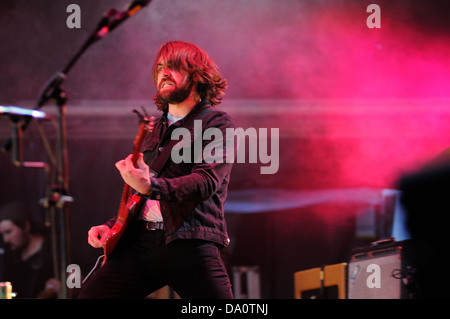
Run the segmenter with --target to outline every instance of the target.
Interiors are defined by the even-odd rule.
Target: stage
[[[404,188],[416,193],[422,179],[412,179],[426,166],[446,163],[450,132],[450,82],[448,4],[444,1],[323,1],[159,1],[155,0],[90,47],[70,70],[62,85],[67,93],[64,109],[66,180],[68,184],[67,258],[65,265],[77,264],[83,277],[89,273],[101,251],[88,246],[87,233],[92,226],[101,224],[117,214],[123,183],[114,163],[131,153],[138,121],[131,110],[144,106],[151,116],[161,115],[153,103],[154,87],[151,76],[151,66],[157,49],[164,40],[178,39],[193,42],[205,48],[215,60],[229,85],[219,108],[233,116],[244,132],[268,130],[264,140],[246,140],[242,146],[245,160],[234,164],[225,208],[230,244],[222,253],[231,277],[239,281],[239,270],[250,271],[239,285],[242,299],[249,297],[248,276],[256,273],[256,299],[295,299],[295,272],[331,265],[350,262],[355,249],[370,246],[372,242],[397,237],[397,242],[414,237],[399,231],[412,226],[406,223],[395,204]],[[37,109],[38,97],[48,83],[69,61],[90,35],[105,12],[111,7],[123,9],[128,1],[47,1],[44,7],[40,1],[3,0],[0,6],[3,23],[0,34],[4,44],[1,50],[0,105],[45,112],[47,119],[33,118],[22,134],[22,162],[17,165],[11,150],[0,153],[0,205],[16,200],[29,204],[38,223],[44,224],[49,221],[42,200],[47,198],[53,166],[43,136],[48,139],[48,145],[58,151],[60,108],[51,99]],[[426,220],[417,219],[426,229],[411,227],[420,240],[444,222],[439,210],[444,205],[431,193],[424,200],[435,209],[426,211]],[[11,137],[14,121],[24,121],[23,113],[14,118],[2,110],[0,118],[0,141],[2,145]],[[368,22],[370,3],[379,5],[381,24],[376,28]],[[71,11],[66,10],[72,2],[80,7],[80,24],[68,24]],[[445,231],[433,239],[442,254]],[[272,165],[277,169],[263,175],[261,169]],[[417,198],[407,198],[416,205],[422,205]],[[174,298],[170,293],[163,298]]]

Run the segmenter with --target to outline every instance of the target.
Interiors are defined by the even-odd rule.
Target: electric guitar
[[[127,184],[125,184],[119,209],[116,221],[106,238],[105,243],[103,247],[104,251],[104,256],[102,265],[106,264],[107,257],[112,253],[123,234],[129,223],[136,218],[146,199],[138,194],[132,194],[132,188]],[[138,132],[134,140],[134,146],[131,159],[134,166],[137,167],[137,161],[141,148],[143,142],[145,138],[153,129],[153,125],[154,117],[149,118],[146,113],[144,108],[142,108],[144,113],[147,116],[144,116],[135,109],[132,111],[137,114],[139,118],[139,127]]]

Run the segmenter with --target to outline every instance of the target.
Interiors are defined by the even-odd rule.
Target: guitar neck
[[[134,141],[134,146],[131,160],[135,168],[136,166],[137,168],[137,161],[141,150],[140,149],[143,140],[145,136],[146,131],[145,126],[146,128],[146,124],[145,123],[141,123],[139,126],[139,130],[137,135]]]

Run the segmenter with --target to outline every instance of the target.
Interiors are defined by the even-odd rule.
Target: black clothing
[[[218,248],[214,243],[200,240],[177,240],[165,245],[164,230],[146,230],[144,221],[138,221],[131,225],[125,236],[108,259],[107,263],[94,273],[93,277],[87,281],[78,298],[83,299],[112,299],[123,298],[128,299],[143,298],[167,284],[182,298],[219,299],[217,298],[229,299],[233,298],[230,282]]]
[[[39,294],[44,291],[46,281],[55,277],[53,271],[52,263],[51,244],[50,240],[44,240],[41,250],[23,261],[19,252],[10,252],[5,257],[5,274],[2,280],[11,282],[13,291],[17,293],[15,299],[28,298],[37,298]]]
[[[159,201],[164,224],[164,230],[144,230],[139,225],[144,222],[139,220],[132,223],[108,260],[87,282],[80,294],[79,298],[112,298],[127,297],[131,298],[144,297],[155,290],[168,284],[183,298],[233,298],[230,282],[224,263],[221,258],[219,248],[228,246],[229,242],[224,214],[224,207],[232,166],[236,152],[235,143],[231,143],[231,147],[226,148],[227,128],[234,129],[237,125],[235,120],[224,112],[211,107],[206,102],[200,102],[182,119],[168,126],[166,112],[155,122],[153,131],[146,139],[143,150],[144,160],[150,167],[160,153],[171,141],[174,129],[186,134],[172,150],[190,153],[190,160],[175,164],[172,155],[158,177],[151,179],[151,192],[148,198]],[[221,133],[223,140],[214,135],[212,139],[202,138],[208,128],[210,132]],[[207,146],[215,160],[201,158]],[[115,218],[105,224],[111,228],[115,223]]]

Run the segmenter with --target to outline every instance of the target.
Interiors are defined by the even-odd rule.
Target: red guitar
[[[108,256],[112,253],[118,242],[122,236],[128,224],[135,218],[136,218],[145,201],[143,197],[137,194],[131,195],[132,189],[128,184],[125,184],[118,214],[117,219],[107,236],[105,243],[103,247],[104,251],[104,257],[102,265],[104,265]],[[132,110],[139,116],[139,129],[134,141],[134,146],[132,154],[132,161],[135,167],[137,167],[137,160],[140,153],[141,147],[146,135],[152,131],[154,118],[142,115],[136,110]]]

